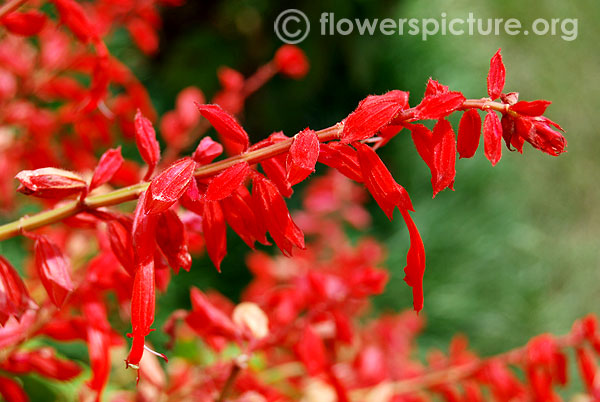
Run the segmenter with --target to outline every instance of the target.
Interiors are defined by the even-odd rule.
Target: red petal
[[[357,153],[351,146],[338,142],[332,142],[330,143],[322,143],[320,146],[320,153],[318,161],[328,166],[336,169],[347,177],[357,182],[363,182],[362,174],[358,160]]]
[[[456,173],[455,167],[456,155],[456,144],[455,135],[451,125],[448,121],[441,119],[435,126],[432,135],[434,143],[432,149],[432,161],[435,168],[435,175],[432,174],[432,178],[433,196],[448,187],[452,189]]]
[[[521,115],[532,116],[539,116],[543,115],[546,109],[552,102],[544,100],[538,100],[530,102],[524,101],[520,101],[509,107],[508,109]]]
[[[308,324],[303,331],[299,341],[294,346],[294,350],[300,361],[304,364],[309,375],[314,376],[322,372],[327,368],[328,364],[327,354],[325,346],[322,340],[312,328]]]
[[[497,114],[493,111],[488,111],[484,121],[484,148],[486,156],[493,166],[496,165],[501,158],[502,152],[502,126]]]
[[[393,218],[393,210],[397,206],[401,209],[407,209],[412,210],[412,206],[410,198],[406,190],[393,179],[392,175],[372,148],[362,143],[358,142],[353,144],[357,150],[358,158],[360,164],[365,185],[380,207],[391,221]]]
[[[440,119],[450,114],[461,107],[466,99],[461,92],[446,92],[444,93],[440,93],[436,95],[425,97],[415,109],[415,113],[414,117],[419,120],[436,119]]]
[[[357,108],[345,119],[342,137],[342,142],[349,143],[369,138],[373,136],[392,121],[398,114],[402,110],[408,106],[408,93],[403,91],[394,90],[382,95],[373,95],[369,96],[360,102]]]
[[[407,264],[404,269],[405,275],[404,281],[413,289],[413,304],[415,311],[419,312],[423,306],[423,278],[425,270],[425,261],[426,259],[424,246],[420,235],[416,226],[407,211],[401,209],[401,212],[409,231],[411,245],[407,257]]]
[[[207,251],[211,260],[220,273],[220,265],[227,252],[226,232],[226,228],[224,216],[222,210],[218,201],[207,201],[204,203],[203,222],[202,220],[204,238]]]
[[[421,124],[411,124],[407,126],[411,133],[411,137],[417,151],[423,160],[427,165],[430,169],[432,173],[432,177],[435,176],[435,167],[433,164],[433,135],[431,131],[425,126]]]
[[[135,136],[136,144],[142,158],[149,166],[149,171],[146,176],[149,177],[160,159],[160,147],[156,138],[156,134],[151,122],[146,117],[142,115],[141,111],[138,109],[134,119],[135,129]]]
[[[13,315],[18,321],[28,309],[36,307],[34,303],[30,297],[26,287],[18,273],[4,257],[0,255],[0,326],[4,326],[9,318]]]
[[[126,362],[129,365],[138,366],[143,354],[144,346],[144,338],[149,334],[151,326],[154,320],[155,306],[155,275],[154,262],[152,256],[138,263],[134,280],[131,302],[131,317],[133,340],[133,344]]]
[[[189,272],[192,263],[192,259],[189,253],[187,243],[187,233],[184,225],[175,212],[170,210],[160,215],[157,225],[161,230],[157,230],[156,237],[158,245],[166,257],[172,269],[178,274],[180,267]]]
[[[67,297],[73,290],[73,286],[70,275],[70,264],[61,251],[50,239],[45,236],[37,236],[36,234],[34,247],[35,251],[35,262],[40,279],[51,301],[59,308],[63,305]]]
[[[106,183],[112,179],[115,174],[121,167],[124,161],[121,152],[121,146],[115,149],[110,149],[102,155],[92,177],[89,187],[89,191],[90,191]]]
[[[226,139],[234,142],[243,146],[243,150],[247,150],[249,143],[249,138],[246,132],[233,117],[226,112],[218,105],[210,105],[196,104],[201,114],[209,121],[219,134],[223,136]]]
[[[153,179],[148,189],[149,195],[147,202],[144,207],[146,214],[154,214],[166,211],[169,208],[182,196],[192,180],[196,164],[193,159],[186,157],[174,163],[164,170],[160,175]]]
[[[0,23],[5,26],[6,29],[12,33],[25,36],[30,36],[37,35],[45,25],[47,18],[45,14],[36,10],[31,10],[24,12],[13,12],[1,18]]]
[[[251,170],[249,164],[246,162],[241,162],[232,166],[223,171],[212,179],[209,184],[205,194],[206,199],[210,201],[217,201],[225,198],[231,195],[236,190],[243,185]]]
[[[503,90],[505,83],[505,67],[502,61],[502,57],[499,49],[496,53],[492,58],[490,64],[490,68],[487,79],[487,86],[489,95],[492,100],[497,99],[501,94]]]
[[[475,153],[479,145],[481,133],[482,124],[480,116],[477,110],[471,109],[464,113],[460,121],[459,126],[457,144],[457,148],[460,158],[471,158]]]
[[[200,165],[205,165],[210,163],[217,157],[222,154],[223,150],[222,145],[216,142],[209,137],[204,137],[200,142],[193,155],[193,159]]]
[[[282,196],[272,182],[260,175],[256,175],[253,179],[253,186],[252,195],[258,212],[257,217],[263,221],[276,244],[285,255],[291,255],[293,246],[304,249],[304,235],[291,218],[286,204]]]
[[[287,179],[291,185],[297,184],[314,172],[316,163],[319,155],[320,145],[319,139],[313,130],[307,128],[295,136],[287,158]]]
[[[449,92],[449,90],[448,86],[443,85],[438,82],[439,81],[434,80],[431,78],[429,78],[426,89],[425,93],[425,97],[427,97],[445,93]]]

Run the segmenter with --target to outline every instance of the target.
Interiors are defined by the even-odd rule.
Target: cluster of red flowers
[[[111,349],[124,346],[122,335],[114,329],[113,317],[130,318],[132,344],[125,365],[142,371],[139,393],[151,401],[163,396],[201,400],[224,399],[230,391],[239,400],[286,400],[302,392],[308,400],[374,400],[396,398],[400,401],[427,400],[422,391],[438,393],[448,400],[481,400],[480,387],[485,384],[498,400],[554,400],[553,383],[565,384],[563,347],[575,346],[585,382],[595,395],[595,362],[584,344],[599,345],[592,318],[566,338],[541,337],[515,355],[523,358],[529,382],[522,384],[505,368],[507,363],[523,363],[511,357],[480,361],[457,340],[448,358],[434,353],[428,368],[412,360],[412,340],[423,324],[413,313],[381,317],[361,327],[357,319],[366,312],[369,296],[382,292],[388,277],[385,270],[375,267],[382,261],[383,248],[370,239],[353,247],[344,236],[342,220],[361,229],[369,222],[358,183],[362,183],[391,221],[397,207],[411,236],[404,281],[412,288],[414,310],[423,309],[424,243],[409,213],[414,209],[407,191],[396,182],[375,151],[407,128],[420,156],[430,169],[433,196],[454,184],[456,156],[473,157],[483,131],[485,155],[494,166],[501,158],[503,138],[508,149],[522,151],[525,141],[548,154],[559,155],[567,146],[557,124],[543,116],[549,101],[518,101],[518,93],[504,93],[505,71],[499,50],[491,60],[487,84],[489,98],[469,99],[430,78],[422,101],[410,108],[407,92],[396,90],[366,97],[345,120],[320,131],[307,128],[291,137],[277,131],[254,145],[236,118],[248,97],[277,73],[297,79],[307,74],[309,65],[303,51],[287,44],[278,50],[273,59],[248,78],[228,67],[218,71],[222,88],[208,105],[201,90],[191,86],[180,91],[174,110],[164,114],[158,124],[166,147],[162,152],[152,121],[158,120],[146,92],[127,67],[110,55],[103,39],[124,24],[143,53],[156,52],[159,15],[154,1],[116,3],[102,0],[80,4],[72,0],[51,0],[60,20],[47,17],[33,0],[21,11],[22,0],[12,0],[0,8],[0,23],[9,32],[0,41],[0,88],[2,139],[0,146],[0,185],[11,195],[13,174],[20,183],[18,192],[42,199],[47,211],[0,226],[0,240],[22,234],[33,241],[33,258],[26,263],[24,279],[4,257],[0,258],[0,367],[0,393],[10,401],[27,400],[13,374],[34,373],[61,381],[76,378],[82,371],[78,364],[58,357],[51,348],[29,348],[26,342],[37,337],[87,343],[92,376],[80,397],[94,396],[99,400],[111,374]],[[146,339],[154,322],[156,290],[167,290],[172,271],[191,270],[192,254],[205,250],[218,270],[227,253],[227,225],[249,246],[274,242],[288,259],[253,252],[247,262],[256,277],[244,293],[244,302],[236,306],[218,294],[191,290],[192,312],[175,311],[164,330],[177,342],[198,337],[214,352],[215,360],[199,366],[192,356],[168,365],[169,382],[153,355],[165,356],[152,350]],[[338,172],[312,180],[303,210],[293,219],[284,199],[292,195],[294,186],[313,174],[317,161]],[[119,140],[134,140],[146,168],[122,157],[120,147],[107,149]],[[108,208],[137,198],[137,206],[132,214]],[[457,136],[446,117],[463,110]],[[222,350],[234,346],[239,353],[233,362],[224,360]],[[437,380],[434,373],[454,370],[461,375]],[[128,392],[115,394],[115,400],[136,399]],[[5,195],[1,206],[11,209],[14,198]],[[212,127],[216,130],[218,142],[203,134]],[[196,141],[194,154],[178,159]],[[433,130],[416,121],[435,120]],[[305,245],[305,233],[312,236],[310,248]],[[178,5],[179,1],[162,1],[163,5]],[[105,150],[96,163],[95,151]],[[477,109],[486,113],[483,125]],[[301,381],[305,371],[312,380]],[[61,220],[65,225],[49,228]]]

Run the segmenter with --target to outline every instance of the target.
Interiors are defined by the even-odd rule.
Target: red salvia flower
[[[29,10],[25,12],[13,12],[4,16],[0,19],[0,23],[10,32],[18,35],[27,36],[31,36],[39,34],[48,19],[45,14],[36,10]]]
[[[413,210],[412,204],[409,196],[405,189],[394,180],[389,171],[372,148],[359,142],[353,144],[357,151],[359,161],[365,185],[373,197],[389,219],[392,220],[394,207],[398,206],[400,210]]]
[[[169,208],[183,195],[192,180],[196,164],[193,159],[186,157],[174,163],[167,168],[159,175],[153,179],[148,189],[148,195],[146,204],[144,206],[144,212],[148,214],[155,214],[166,211]]]
[[[419,312],[423,307],[424,300],[423,291],[423,278],[425,270],[426,257],[423,242],[417,228],[407,210],[401,210],[402,215],[408,228],[410,239],[410,248],[407,255],[407,264],[404,269],[405,275],[404,281],[413,289],[413,306],[415,311]]]
[[[253,178],[253,183],[252,196],[255,201],[255,206],[257,209],[257,217],[263,221],[271,236],[284,255],[291,255],[293,246],[304,249],[304,235],[292,219],[287,208],[285,201],[273,183],[259,174],[255,174]]]
[[[287,44],[279,48],[275,54],[274,61],[276,68],[283,74],[295,79],[299,79],[305,76],[308,72],[310,66],[304,52],[296,46]]]
[[[218,105],[210,105],[196,104],[202,116],[206,118],[224,140],[235,143],[239,148],[237,153],[244,151],[249,147],[249,138],[246,132],[233,117],[226,112]]]
[[[156,237],[157,243],[167,260],[172,269],[178,274],[180,267],[187,271],[191,269],[192,259],[188,249],[188,241],[186,228],[174,211],[169,210],[160,215],[157,224],[160,229],[156,233]]]
[[[21,184],[17,190],[23,194],[43,198],[53,198],[60,199],[81,193],[87,188],[87,184],[83,178],[72,172],[55,168],[42,168],[34,170],[24,170],[18,173],[16,178]]]
[[[313,130],[307,128],[295,136],[287,158],[287,179],[290,184],[294,185],[306,179],[310,174],[314,172],[316,163],[319,155],[320,145],[319,139]]]
[[[220,205],[218,201],[206,201],[204,204],[203,218],[202,223],[204,238],[208,254],[211,260],[220,273],[220,265],[227,252],[226,233],[226,227],[224,215]]]
[[[484,148],[487,159],[491,162],[492,166],[496,165],[501,158],[502,152],[502,126],[497,114],[493,111],[488,111],[484,121],[483,129],[484,137]]]
[[[434,197],[441,191],[448,187],[453,189],[456,172],[455,168],[456,154],[456,141],[454,132],[451,125],[447,120],[441,119],[435,125],[432,135],[431,162],[434,168],[432,171],[432,184]]]
[[[10,317],[12,316],[19,320],[26,311],[36,307],[34,302],[30,297],[26,287],[18,273],[4,257],[0,255],[0,326],[4,326]]]
[[[121,147],[114,149],[110,149],[102,155],[97,166],[94,171],[88,190],[90,191],[110,181],[123,164],[123,158],[121,154]]]
[[[249,164],[246,162],[241,162],[226,169],[212,179],[209,183],[204,197],[209,201],[219,201],[231,195],[236,190],[243,185],[251,170]]]
[[[481,118],[477,110],[471,109],[464,113],[460,121],[459,126],[457,142],[457,149],[460,158],[471,158],[475,153],[479,145],[482,125]]]
[[[210,163],[217,157],[222,154],[223,150],[222,145],[216,142],[209,137],[204,137],[200,142],[197,147],[193,154],[193,158],[198,164],[203,165]]]
[[[487,87],[489,95],[492,100],[499,98],[503,90],[505,83],[505,73],[506,75],[505,67],[502,61],[501,51],[500,48],[492,58],[490,63],[490,67],[487,79]]]
[[[403,91],[394,90],[382,95],[371,95],[361,101],[356,109],[345,119],[342,135],[342,141],[346,143],[350,143],[372,137],[382,129],[389,125],[398,114],[408,106],[408,93]]]
[[[136,266],[140,261],[153,257],[157,246],[156,241],[156,231],[159,214],[147,214],[144,207],[149,203],[150,195],[150,191],[146,189],[140,196],[134,213],[134,217],[131,232],[132,244],[135,255],[135,260]]]
[[[415,109],[415,118],[420,120],[435,119],[440,119],[447,116],[458,109],[463,105],[465,98],[461,92],[443,92],[437,94],[425,97]]]
[[[64,303],[66,299],[74,289],[70,274],[71,268],[67,259],[57,245],[47,237],[42,235],[30,235],[35,241],[34,245],[35,255],[35,263],[38,275],[49,297],[53,304],[60,308]]]
[[[149,167],[145,177],[146,180],[150,178],[160,158],[160,148],[153,125],[142,113],[138,108],[134,119],[136,144],[142,158]]]

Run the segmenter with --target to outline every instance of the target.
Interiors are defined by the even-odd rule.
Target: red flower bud
[[[146,179],[150,177],[160,158],[160,149],[158,141],[156,139],[156,134],[151,122],[146,117],[142,115],[141,111],[138,109],[134,119],[135,129],[135,138],[137,147],[143,160],[149,165],[149,169],[146,175]]]
[[[497,114],[493,111],[488,111],[484,121],[483,131],[484,137],[484,148],[487,159],[491,162],[492,166],[496,165],[501,158],[502,152],[502,126]]]
[[[300,79],[306,75],[310,67],[305,54],[301,49],[293,45],[286,44],[279,48],[276,53],[274,59],[275,65],[280,72],[294,79]]]
[[[506,75],[505,67],[502,61],[501,51],[500,48],[492,58],[490,62],[490,67],[487,79],[487,87],[489,96],[493,100],[499,98],[503,90],[505,83],[505,73]]]
[[[233,117],[226,112],[218,105],[204,105],[196,103],[196,105],[203,117],[207,119],[219,134],[225,139],[240,145],[243,152],[248,148],[249,142],[249,138],[246,132]]]
[[[457,148],[460,158],[471,158],[475,153],[479,145],[482,125],[481,118],[478,111],[474,109],[470,109],[464,113],[460,121],[459,126],[457,142]]]
[[[42,168],[34,170],[23,170],[16,175],[16,179],[20,181],[21,184],[17,190],[23,194],[43,198],[54,198],[59,199],[71,196],[80,193],[86,189],[87,185],[84,179],[72,172],[60,169],[52,168]]]
[[[200,142],[197,147],[193,155],[193,159],[200,165],[205,165],[210,163],[217,157],[222,154],[223,150],[222,145],[216,142],[209,137],[204,137]]]
[[[73,286],[70,275],[71,268],[67,259],[55,243],[51,241],[48,237],[40,235],[32,235],[35,240],[34,246],[35,252],[35,262],[38,275],[49,297],[53,304],[60,308],[64,303],[66,299],[73,290]]]
[[[454,132],[451,125],[448,121],[441,119],[434,127],[432,138],[433,143],[431,150],[432,163],[434,167],[432,171],[432,184],[434,197],[441,191],[448,187],[453,189],[456,172],[455,168],[456,156],[456,141]]]
[[[124,161],[121,152],[121,146],[115,149],[110,149],[102,155],[92,177],[89,187],[89,191],[90,191],[106,183],[112,179],[115,174],[121,167]]]

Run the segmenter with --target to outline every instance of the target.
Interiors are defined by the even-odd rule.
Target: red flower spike
[[[303,250],[305,247],[303,233],[294,222],[291,217],[284,199],[271,181],[258,174],[253,177],[253,184],[252,195],[257,211],[257,218],[265,223],[267,229],[275,242],[284,255],[291,256],[293,245]]]
[[[247,133],[239,124],[236,119],[223,110],[219,105],[205,105],[196,103],[196,105],[203,117],[207,119],[219,134],[225,139],[233,142],[242,146],[244,152],[249,147],[249,138]]]
[[[0,376],[0,395],[8,402],[29,402],[29,398],[22,387],[17,381],[10,378]]]
[[[11,33],[24,36],[31,36],[39,34],[46,22],[47,18],[45,14],[36,10],[29,10],[25,12],[13,12],[1,18],[0,23]]]
[[[500,48],[492,58],[490,62],[490,67],[487,79],[487,87],[489,96],[493,100],[499,98],[504,88],[505,82],[505,67],[502,61],[501,50]]]
[[[404,269],[405,275],[404,281],[413,289],[413,306],[415,311],[418,312],[423,308],[424,297],[423,296],[423,278],[425,270],[426,257],[423,243],[419,232],[408,212],[401,209],[401,213],[408,228],[410,237],[410,248],[407,255],[407,264]]]
[[[497,114],[493,111],[488,111],[484,121],[483,131],[484,133],[484,148],[487,159],[491,162],[492,166],[495,166],[501,158],[502,152],[502,126]]]
[[[324,143],[320,144],[320,152],[318,161],[330,167],[334,168],[347,177],[359,183],[363,182],[362,174],[358,160],[357,152],[351,146],[338,142],[332,142],[330,143]]]
[[[60,199],[84,192],[87,187],[85,180],[78,175],[72,172],[55,168],[41,168],[34,170],[24,170],[18,173],[15,177],[22,184],[16,190],[26,195],[30,195],[41,198]]]
[[[524,101],[520,101],[510,106],[509,110],[524,116],[530,116],[534,117],[543,115],[546,109],[552,102],[544,100],[538,100],[530,102]]]
[[[429,78],[426,89],[425,93],[425,97],[433,96],[449,92],[449,87],[441,84],[436,80]]]
[[[144,207],[145,214],[155,214],[166,211],[182,196],[192,181],[196,163],[191,158],[187,157],[174,163],[167,168],[159,175],[153,179],[148,189],[149,196],[147,197],[147,201]]]
[[[147,257],[138,263],[134,280],[131,304],[131,318],[133,343],[126,362],[128,367],[138,368],[144,351],[144,344],[145,338],[150,332],[150,328],[154,320],[155,306],[155,275],[154,262],[152,257]]]
[[[294,350],[299,359],[304,365],[309,375],[312,376],[318,375],[327,369],[328,363],[326,348],[322,340],[314,330],[308,325],[305,327],[299,340],[294,346]]]
[[[320,143],[316,133],[312,130],[307,128],[295,136],[287,157],[287,179],[290,184],[294,185],[306,179],[310,174],[314,172],[320,149]]]
[[[156,138],[156,134],[153,126],[149,119],[144,116],[138,108],[134,119],[135,133],[135,139],[138,150],[143,160],[148,164],[149,168],[146,174],[145,180],[149,179],[153,172],[160,158],[160,147]]]
[[[479,145],[482,126],[481,118],[477,110],[471,109],[464,113],[460,121],[459,126],[457,142],[457,149],[460,158],[469,158],[473,157]]]
[[[419,105],[415,107],[414,117],[419,120],[436,119],[440,119],[447,116],[458,109],[463,105],[465,98],[461,92],[444,92],[424,98]]]
[[[169,264],[174,271],[178,274],[180,267],[189,272],[192,263],[192,259],[189,253],[187,243],[187,233],[184,225],[174,211],[169,210],[159,216],[157,225],[161,228],[156,233],[156,238],[158,245],[167,259]]]
[[[454,132],[451,125],[447,120],[441,119],[434,127],[432,135],[433,144],[432,149],[432,161],[434,168],[432,171],[432,177],[433,197],[446,188],[453,188],[456,172],[455,168],[456,156],[456,141]]]
[[[394,90],[382,95],[373,95],[369,96],[360,102],[357,108],[345,119],[342,135],[342,142],[349,143],[369,138],[375,135],[383,128],[390,124],[397,115],[408,106],[408,93],[403,91]]]
[[[102,155],[97,166],[94,171],[89,187],[88,192],[110,181],[118,170],[120,169],[124,161],[121,152],[121,146],[115,149],[110,149]]]
[[[18,321],[26,311],[36,307],[34,302],[30,297],[26,287],[18,273],[4,257],[0,255],[0,326],[4,326],[9,318],[13,315]]]
[[[34,235],[35,263],[38,275],[49,297],[53,304],[60,308],[74,288],[71,280],[70,273],[71,269],[68,261],[56,244],[54,244],[47,236]]]
[[[211,260],[220,273],[220,265],[227,252],[226,229],[225,220],[223,212],[218,201],[206,201],[204,204],[204,208],[202,224],[203,228],[204,239],[206,243],[206,249]]]
[[[365,185],[382,210],[391,221],[393,218],[393,211],[396,206],[401,210],[407,209],[413,210],[412,204],[409,196],[405,189],[394,180],[391,174],[384,164],[372,148],[359,142],[353,144],[357,150],[358,158],[360,164]]]
[[[223,150],[223,146],[213,140],[209,137],[205,137],[199,142],[198,146],[193,154],[193,158],[197,163],[201,165],[205,165],[210,163],[217,157],[222,154]]]
[[[205,294],[195,287],[192,287],[190,293],[192,307],[192,311],[186,316],[186,321],[192,328],[197,329],[203,334],[210,335],[222,336],[230,340],[235,340],[241,335],[240,331],[231,319],[222,311],[212,304]]]
[[[90,40],[98,37],[98,34],[96,30],[90,22],[81,5],[73,0],[52,0],[58,11],[62,23],[66,25],[80,41],[86,43]]]
[[[131,230],[126,228],[121,222],[115,220],[107,222],[108,237],[112,251],[125,270],[129,273],[131,277],[135,277],[135,254],[132,241]]]
[[[244,187],[240,187],[229,196],[221,201],[221,206],[227,223],[240,237],[249,247],[254,248],[255,240],[265,245],[270,244],[266,238],[266,229],[256,215],[254,208],[253,201],[248,190]]]
[[[213,178],[209,183],[204,197],[209,201],[219,201],[231,195],[236,190],[244,184],[244,182],[250,173],[250,167],[248,163],[244,161],[230,167],[226,169]]]
[[[275,54],[274,61],[276,68],[283,74],[294,79],[300,79],[306,75],[310,67],[306,56],[302,50],[296,46],[287,44],[279,48]]]

